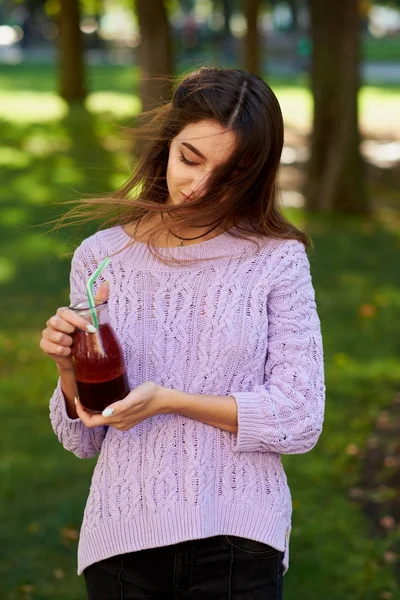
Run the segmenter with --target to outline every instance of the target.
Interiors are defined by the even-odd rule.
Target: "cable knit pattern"
[[[78,573],[82,572],[88,565],[113,555],[221,534],[248,537],[271,545],[285,552],[284,565],[288,566],[288,545],[291,522],[291,497],[279,454],[308,452],[316,443],[322,429],[324,398],[322,343],[307,255],[301,242],[269,239],[259,243],[258,251],[251,241],[242,240],[228,232],[196,245],[161,250],[165,255],[180,259],[179,264],[162,262],[141,242],[126,247],[129,239],[121,227],[113,227],[86,239],[74,254],[71,272],[71,302],[85,298],[85,282],[106,255],[112,258],[101,279],[110,283],[109,313],[111,322],[123,346],[131,389],[149,380],[165,387],[193,393],[233,396],[238,406],[238,431],[236,435],[178,415],[156,415],[124,433],[111,427],[86,428],[80,420],[69,419],[59,383],[49,404],[52,427],[65,448],[83,459],[100,453],[92,481],[82,525],[78,554]]]

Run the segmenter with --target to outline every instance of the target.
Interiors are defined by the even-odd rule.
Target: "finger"
[[[63,311],[68,309],[64,307],[57,310],[57,313],[48,319],[46,323],[47,328],[63,332],[67,334],[73,333],[75,330],[75,326],[67,321],[61,316]]]
[[[83,423],[86,427],[91,428],[104,425],[104,420],[102,416],[98,414],[92,414],[87,411],[80,402],[79,398],[75,398],[76,411],[79,417]]]
[[[43,337],[40,341],[40,348],[47,354],[57,356],[69,356],[71,353],[71,348],[69,347],[59,345],[51,342]]]
[[[102,283],[97,291],[95,296],[95,300],[103,302],[108,300],[109,296],[109,286],[108,282],[102,282]]]
[[[90,417],[89,413],[85,410],[80,401],[79,398],[75,397],[74,400],[76,408],[76,411],[80,419],[86,427],[90,427],[90,421],[89,417]]]
[[[119,419],[121,415],[121,411],[123,407],[121,406],[122,402],[123,401],[118,401],[108,406],[103,410],[102,415],[106,422],[109,423],[114,422]]]
[[[65,307],[59,308],[56,314],[47,321],[47,326],[57,330],[66,333],[72,333],[76,328],[93,333],[95,329],[93,325],[83,318],[79,316],[72,310]]]
[[[47,328],[42,332],[42,336],[49,341],[55,344],[67,347],[71,346],[73,342],[73,338],[71,336],[56,330],[52,328]]]

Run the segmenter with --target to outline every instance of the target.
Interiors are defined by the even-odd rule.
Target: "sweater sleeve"
[[[91,428],[87,428],[79,418],[73,420],[67,415],[65,400],[59,380],[56,388],[50,401],[50,419],[53,429],[59,440],[66,450],[70,451],[80,458],[90,458],[95,456],[99,452],[107,430],[106,426]],[[91,273],[89,265],[90,257],[86,257],[79,247],[73,257],[70,276],[70,296],[71,304],[85,298],[85,283]],[[93,258],[93,265],[92,269],[97,267],[97,261]]]
[[[265,380],[263,385],[257,385],[249,392],[232,392],[238,407],[238,433],[234,437],[233,449],[237,452],[261,451],[288,454],[304,453],[312,449],[316,443],[322,430],[325,394],[322,344],[319,318],[316,311],[315,296],[311,280],[309,263],[304,246],[297,241],[288,254],[281,252],[276,270],[278,271],[267,300],[268,326],[268,352],[265,368]]]

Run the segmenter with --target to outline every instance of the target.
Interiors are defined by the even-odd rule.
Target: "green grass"
[[[94,227],[70,228],[51,233],[44,224],[65,212],[65,202],[82,194],[97,194],[113,188],[127,176],[129,159],[117,128],[139,104],[128,95],[134,87],[134,70],[112,68],[93,71],[96,92],[88,100],[88,109],[69,110],[52,94],[51,70],[39,71],[41,85],[31,103],[26,92],[39,87],[31,70],[20,67],[0,69],[0,87],[7,90],[8,109],[1,111],[1,163],[0,278],[0,384],[2,428],[0,455],[0,537],[4,549],[0,563],[0,599],[11,600],[84,600],[83,579],[76,576],[76,541],[73,534],[79,528],[94,461],[80,461],[62,449],[49,426],[48,401],[55,383],[55,369],[38,348],[41,330],[55,308],[68,302],[69,252]],[[291,568],[285,579],[285,600],[378,600],[390,590],[393,599],[400,599],[400,589],[383,557],[391,539],[372,538],[371,529],[359,506],[349,498],[348,490],[358,483],[359,459],[346,453],[349,444],[365,445],[378,413],[389,405],[400,383],[400,337],[396,327],[400,305],[400,278],[397,259],[400,247],[400,224],[391,212],[389,219],[383,214],[372,221],[339,217],[332,219],[309,219],[300,211],[291,210],[289,215],[312,235],[316,248],[310,257],[324,337],[328,396],[325,428],[319,444],[309,455],[284,457],[294,502],[294,525],[291,543]],[[276,90],[290,101],[308,93],[299,86],[282,88],[277,81]],[[124,108],[103,96],[96,108],[90,103],[111,89],[125,103]],[[49,104],[40,112],[38,107],[45,96]],[[50,106],[59,105],[62,109],[50,115]],[[20,101],[18,115],[13,108],[16,101]]]
[[[362,56],[364,60],[368,60],[376,62],[394,62],[398,63],[400,54],[400,36],[395,37],[377,38],[366,37],[362,43]]]

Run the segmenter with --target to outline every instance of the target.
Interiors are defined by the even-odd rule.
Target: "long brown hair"
[[[135,164],[132,176],[117,192],[102,198],[85,199],[72,211],[75,218],[79,215],[81,220],[92,220],[100,218],[109,225],[136,223],[157,213],[167,213],[177,227],[211,227],[217,224],[225,231],[234,227],[241,237],[269,237],[300,240],[307,247],[307,237],[285,218],[278,207],[277,176],[283,144],[283,118],[278,101],[272,90],[261,78],[239,69],[222,69],[205,67],[195,71],[183,78],[175,89],[171,102],[141,116],[139,126],[131,132],[135,140],[141,140],[140,157]],[[199,197],[188,203],[165,206],[168,196],[166,176],[170,142],[188,125],[203,120],[212,120],[235,132],[236,144],[233,152],[226,162],[216,167],[210,175],[205,189]],[[148,242],[152,249],[158,233],[164,228],[162,224],[152,230]]]

